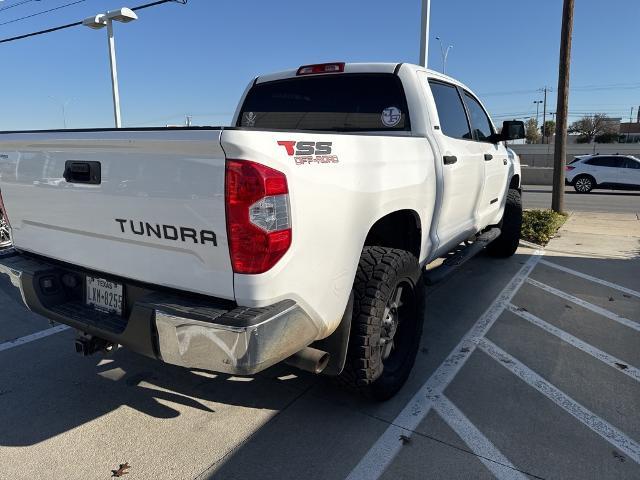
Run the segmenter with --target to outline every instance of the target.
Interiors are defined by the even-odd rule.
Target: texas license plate
[[[99,278],[86,276],[86,304],[93,307],[98,310],[107,313],[115,314],[121,316],[123,308],[123,285]]]

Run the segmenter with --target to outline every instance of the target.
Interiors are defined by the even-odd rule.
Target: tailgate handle
[[[92,184],[96,185],[101,183],[101,166],[100,162],[92,161],[78,161],[70,160],[65,162],[65,168],[63,176],[67,183]]]

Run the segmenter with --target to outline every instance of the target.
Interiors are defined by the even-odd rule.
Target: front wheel
[[[504,258],[512,256],[516,251],[518,247],[521,235],[522,219],[522,205],[520,192],[516,189],[508,189],[505,207],[502,219],[498,226],[501,230],[500,236],[486,247],[489,254],[495,257]]]
[[[354,284],[354,302],[351,331],[345,368],[339,378],[342,383],[369,398],[377,400],[385,400],[392,397],[406,381],[413,366],[419,345],[423,326],[424,287],[418,262],[414,255],[404,250],[380,247],[365,247],[361,256]]]

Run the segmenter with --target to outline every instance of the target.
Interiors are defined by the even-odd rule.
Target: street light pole
[[[63,120],[63,125],[65,129],[67,128],[66,115],[66,108],[68,104],[73,100],[69,99],[65,101],[63,101],[51,95],[47,96],[54,101],[59,103],[61,107],[62,114]]]
[[[86,18],[82,23],[86,26],[93,29],[100,29],[107,26],[107,35],[111,75],[113,104],[114,120],[116,128],[121,128],[121,118],[119,92],[114,36],[113,25],[113,21],[127,23],[138,19],[137,15],[130,8],[122,8],[109,11],[103,14],[99,14],[93,17]]]
[[[537,100],[539,101],[533,101],[534,104],[536,104],[536,123],[538,122],[539,118],[539,107],[542,102],[543,104],[542,100]]]
[[[444,50],[441,38],[438,36],[435,38],[439,41],[442,59],[443,68],[442,73],[446,75],[446,64],[449,52],[453,47],[453,45],[448,45],[448,47]]]
[[[121,128],[121,116],[120,107],[119,90],[117,74],[117,67],[115,51],[115,45],[112,20],[108,19],[107,22],[108,42],[111,74],[113,105],[115,125],[116,128]]]
[[[420,65],[426,68],[428,63],[428,50],[429,34],[430,12],[430,0],[422,0],[421,25],[420,53]]]

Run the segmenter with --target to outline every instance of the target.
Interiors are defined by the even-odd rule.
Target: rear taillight
[[[576,167],[568,165],[566,167],[565,165],[565,170],[568,171],[570,171],[576,168]]]
[[[228,239],[231,259],[234,272],[244,274],[259,274],[267,271],[277,263],[290,247],[292,236],[287,178],[283,173],[269,167],[246,160],[227,160],[225,190]]]
[[[2,194],[0,191],[0,218],[1,216],[9,227],[11,227],[6,209],[2,198]]]

